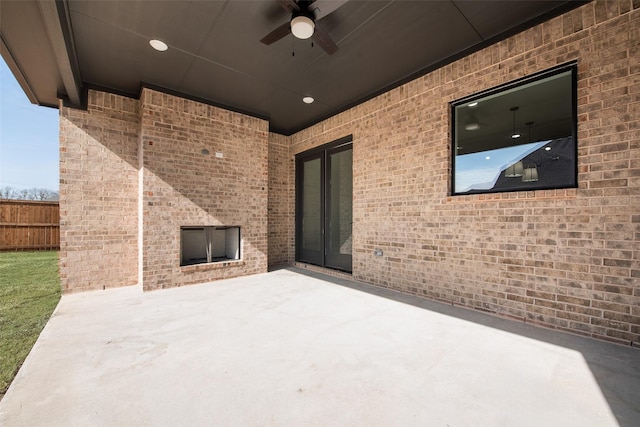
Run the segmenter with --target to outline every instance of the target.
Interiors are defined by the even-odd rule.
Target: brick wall
[[[294,251],[294,232],[295,220],[293,207],[294,199],[294,183],[292,182],[294,170],[294,161],[289,155],[290,138],[277,134],[269,133],[269,181],[268,214],[269,238],[268,263],[272,267],[293,263]]]
[[[640,346],[640,125],[640,5],[630,1],[609,2],[595,1],[464,58],[291,136],[289,160],[297,153],[353,133],[354,139],[354,253],[353,276],[357,279],[409,293],[611,341]],[[449,102],[571,60],[578,61],[578,111],[579,189],[536,191],[450,197],[450,141]],[[382,248],[385,256],[374,257],[373,248]],[[293,186],[293,170],[289,169],[289,184]],[[293,213],[293,201],[288,198],[288,209]],[[287,232],[271,230],[270,237]]]
[[[137,241],[138,142],[139,118],[138,101],[102,92],[90,91],[88,97],[88,110],[84,111],[60,107],[60,273],[63,292],[91,290],[130,285],[137,283],[138,250]]]
[[[265,121],[144,88],[140,101],[111,94],[90,90],[87,112],[61,107],[60,134],[61,247],[60,266],[63,291],[68,292],[138,284],[141,278],[145,290],[178,286],[267,271],[268,125]],[[240,225],[242,234],[241,260],[225,263],[180,267],[180,225]],[[142,263],[138,260],[139,215],[142,211]],[[208,149],[209,155],[201,154]]]
[[[141,136],[143,167],[142,209],[143,213],[143,251],[142,272],[144,289],[149,290],[183,285],[263,272],[267,271],[267,251],[268,145],[268,123],[262,120],[144,88],[141,99]],[[241,261],[180,267],[180,226],[225,225],[240,226],[242,238]]]

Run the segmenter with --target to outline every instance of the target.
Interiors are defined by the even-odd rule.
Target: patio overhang
[[[271,131],[289,135],[464,56],[585,3],[581,1],[464,1],[454,0],[433,2],[379,1],[374,2],[317,0],[319,21],[340,48],[333,56],[306,42],[289,37],[267,46],[259,42],[263,36],[290,18],[275,0],[243,2],[159,1],[103,2],[38,0],[0,3],[2,54],[30,100],[36,104],[56,107],[60,97],[69,105],[83,106],[86,88],[99,88],[137,98],[143,86],[158,88],[183,96],[269,120]],[[152,38],[160,38],[170,46],[167,52],[156,52],[148,45]],[[303,109],[302,97],[312,95],[317,102]]]

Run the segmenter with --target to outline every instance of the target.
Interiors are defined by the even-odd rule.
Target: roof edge
[[[0,53],[3,58],[29,100],[33,104],[40,105],[40,104],[28,80],[12,54],[11,50],[6,43],[4,38],[0,32]]]

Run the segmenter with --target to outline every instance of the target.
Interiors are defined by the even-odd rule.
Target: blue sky
[[[59,118],[57,109],[42,107],[31,104],[4,61],[0,57],[0,187],[8,186],[18,190],[36,187],[59,191],[59,153],[58,130]]]

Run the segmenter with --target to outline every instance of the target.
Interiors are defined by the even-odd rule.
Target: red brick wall
[[[143,288],[147,290],[178,286],[267,271],[268,127],[268,123],[262,120],[144,88],[141,100],[141,134],[143,165],[142,209],[143,213]],[[242,243],[242,260],[233,262],[180,267],[180,227],[193,225],[229,225],[241,227]],[[208,150],[209,155],[203,155],[201,150]],[[218,158],[215,153],[219,153],[224,157]]]
[[[464,58],[292,136],[289,160],[297,153],[347,135],[354,135],[354,278],[409,293],[629,345],[640,346],[640,125],[640,3],[628,1],[608,2],[595,1]],[[466,96],[572,60],[578,61],[578,147],[579,189],[517,192],[488,195],[449,196],[451,164],[449,102]],[[382,248],[385,256],[374,257],[373,248]]]
[[[290,138],[277,134],[269,133],[269,189],[268,208],[269,242],[268,260],[269,266],[292,264],[294,256],[294,232],[295,220],[293,206],[294,200],[293,185],[294,161],[289,155]]]
[[[88,111],[60,107],[60,272],[63,291],[93,290],[137,284],[138,249],[137,242],[138,141],[139,119],[138,101],[106,93],[90,91],[88,98]]]

